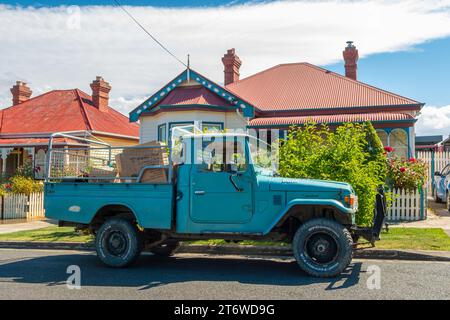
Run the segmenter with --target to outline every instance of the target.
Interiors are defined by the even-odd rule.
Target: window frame
[[[202,129],[203,131],[204,127],[210,125],[215,126],[219,125],[220,126],[220,130],[224,130],[224,123],[222,122],[206,121],[202,121]]]
[[[157,139],[158,141],[167,143],[167,124],[165,123],[161,124],[159,124],[157,128]],[[164,140],[161,139],[161,128],[164,128]]]

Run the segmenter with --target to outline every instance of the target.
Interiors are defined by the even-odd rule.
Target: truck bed
[[[136,216],[140,226],[145,228],[160,229],[171,229],[173,198],[173,185],[169,183],[163,184],[137,183],[114,183],[58,182],[45,182],[45,197],[44,202],[47,218],[84,224],[88,224],[94,217],[99,210],[108,205],[115,205],[124,206],[130,209]]]

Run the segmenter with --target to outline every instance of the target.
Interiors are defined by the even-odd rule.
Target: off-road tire
[[[121,218],[110,218],[104,222],[97,232],[95,241],[97,254],[98,258],[107,266],[116,268],[127,267],[133,264],[141,254],[143,246],[142,236],[141,233],[136,226],[129,220]]]
[[[157,246],[150,249],[150,252],[154,254],[154,255],[166,257],[171,256],[176,253],[180,246],[180,243],[177,241],[169,241],[158,246]]]
[[[301,269],[309,275],[316,277],[335,277],[345,270],[351,262],[353,253],[353,241],[350,232],[342,225],[332,220],[322,218],[310,220],[299,227],[295,234],[292,245],[295,258]],[[310,252],[311,250],[317,253],[317,245],[321,245],[325,253],[331,256],[331,261],[320,261],[321,257],[328,259],[328,256],[319,256],[320,259],[315,258]],[[322,251],[319,255],[324,254]]]

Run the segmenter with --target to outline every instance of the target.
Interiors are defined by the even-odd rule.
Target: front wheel
[[[135,262],[141,253],[143,244],[140,232],[132,222],[126,219],[120,218],[111,218],[104,222],[96,234],[96,247],[97,255],[102,262],[108,266],[113,267],[126,267]]]
[[[320,218],[309,221],[299,227],[295,234],[293,241],[293,249],[295,258],[301,269],[311,276],[320,277],[332,277],[336,276],[346,269],[351,262],[353,251],[353,242],[350,232],[342,225],[332,220]]]

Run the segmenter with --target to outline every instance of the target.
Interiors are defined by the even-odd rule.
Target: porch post
[[[1,148],[1,152],[2,166],[1,171],[2,177],[6,172],[6,164],[7,158],[9,154],[13,149],[14,148]]]

